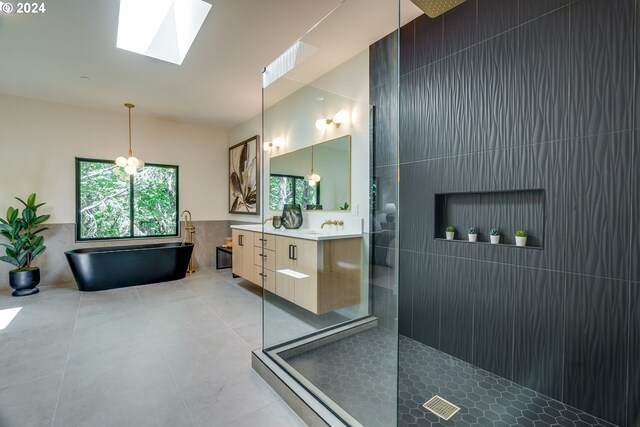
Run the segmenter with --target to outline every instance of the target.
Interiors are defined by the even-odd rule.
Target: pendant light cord
[[[132,157],[131,140],[131,106],[128,106],[129,112],[129,157]]]

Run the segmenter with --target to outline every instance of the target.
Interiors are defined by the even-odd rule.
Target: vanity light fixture
[[[323,131],[327,128],[332,125],[337,128],[349,121],[349,114],[343,109],[335,113],[332,117],[325,119],[319,119],[315,122],[316,130]]]
[[[115,162],[117,166],[124,167],[125,172],[130,175],[135,175],[139,169],[144,168],[144,162],[133,156],[131,145],[131,109],[135,107],[134,105],[129,103],[125,103],[124,106],[128,108],[129,120],[129,143],[128,158],[121,156],[115,159]]]
[[[314,187],[315,185],[321,181],[321,176],[315,173],[313,168],[314,162],[314,147],[312,144],[311,149],[312,149],[311,162],[311,174],[305,177],[305,179],[310,187]]]
[[[273,142],[264,142],[263,147],[264,151],[269,151],[272,149],[279,149],[283,147],[284,147],[284,140],[282,137],[278,137],[273,140]]]

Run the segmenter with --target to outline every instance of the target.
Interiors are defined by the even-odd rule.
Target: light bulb
[[[280,137],[277,137],[273,142],[273,146],[276,146],[274,147],[279,148],[284,147],[285,143],[284,138]]]
[[[130,175],[135,175],[137,170],[135,166],[129,165],[128,164],[125,168],[125,172]]]
[[[132,156],[127,159],[127,165],[135,168],[138,166],[139,162],[140,161],[136,158]]]
[[[312,179],[311,178],[308,182],[308,184],[310,187],[314,187],[316,185],[316,181],[315,181]]]
[[[313,173],[310,177],[310,180],[314,181],[314,183],[316,183],[320,182],[321,178],[318,174]]]
[[[265,151],[269,151],[271,147],[272,144],[269,142],[264,142],[263,146],[263,150]]]
[[[332,120],[337,127],[341,124],[345,123],[349,120],[349,116],[346,110],[341,110],[340,111],[333,115]]]
[[[115,160],[116,165],[120,167],[124,167],[127,166],[127,159],[121,156],[119,158],[118,156]]]
[[[315,122],[315,126],[318,131],[324,131],[326,128],[327,124],[325,119],[319,119]]]
[[[140,160],[137,161],[139,162],[137,168],[138,169],[140,169],[144,167],[145,165],[144,161]]]

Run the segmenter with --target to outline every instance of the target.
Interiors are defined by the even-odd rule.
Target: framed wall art
[[[229,148],[229,213],[238,214],[259,215],[259,160],[258,156],[260,144],[258,134]]]

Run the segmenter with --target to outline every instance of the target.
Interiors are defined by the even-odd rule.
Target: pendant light
[[[133,156],[131,145],[131,109],[135,107],[135,105],[128,103],[123,105],[128,108],[129,122],[129,144],[128,157],[126,158],[121,156],[115,159],[115,162],[117,166],[124,167],[126,173],[130,175],[135,175],[139,169],[144,168],[144,162]]]
[[[315,173],[313,168],[314,162],[314,147],[312,144],[311,149],[312,147],[311,168],[311,174],[305,177],[305,179],[310,187],[314,186],[321,181],[321,176]]]

